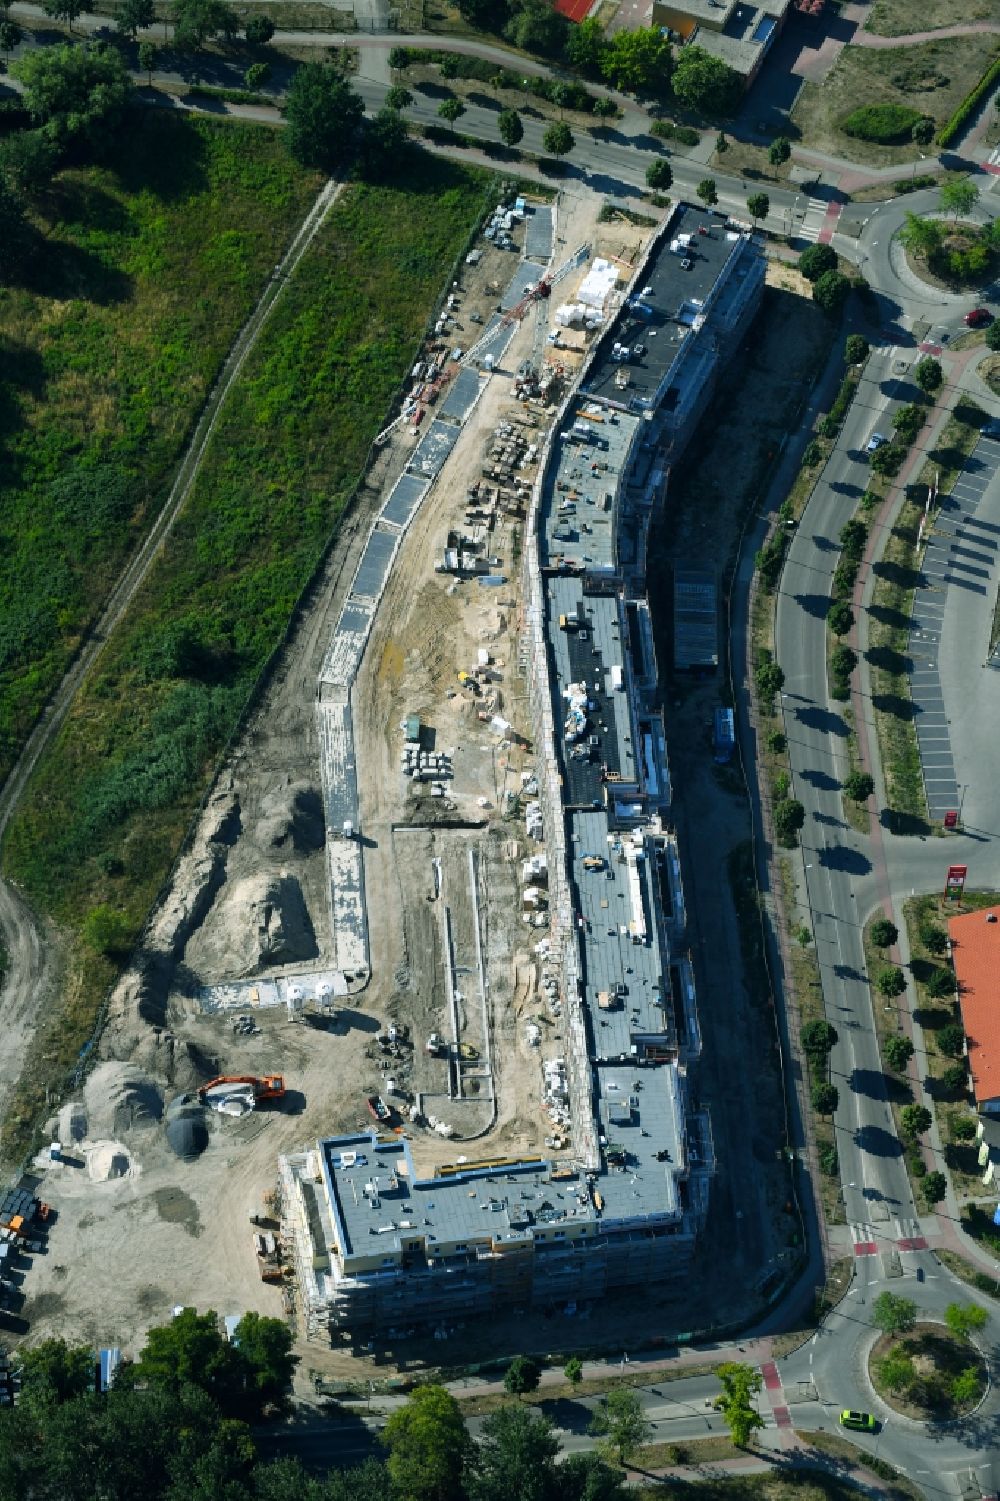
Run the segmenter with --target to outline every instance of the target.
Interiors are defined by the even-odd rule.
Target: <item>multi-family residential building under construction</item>
[[[280,1161],[284,1225],[292,1247],[308,1327],[331,1336],[375,1335],[539,1304],[557,1307],[684,1272],[705,1222],[714,1160],[710,1120],[698,1100],[696,1065],[701,1049],[694,977],[685,941],[685,907],[678,850],[670,830],[671,792],[650,615],[646,544],[650,521],[667,498],[669,473],[709,403],[717,377],[759,306],[764,284],[763,248],[745,228],[703,209],[678,204],[649,244],[613,320],[594,345],[548,433],[525,530],[523,652],[535,734],[540,833],[546,851],[551,925],[542,945],[548,989],[557,988],[565,1022],[565,1055],[547,1064],[565,1097],[572,1125],[569,1153],[461,1162],[422,1178],[408,1138],[371,1131],[327,1138]]]

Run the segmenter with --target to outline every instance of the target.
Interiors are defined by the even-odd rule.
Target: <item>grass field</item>
[[[918,31],[928,31],[983,20],[997,20],[994,0],[926,0],[915,10],[911,0],[874,0],[865,25],[866,30],[887,36],[902,36]]]
[[[84,687],[62,733],[40,764],[8,835],[2,863],[31,899],[70,931],[72,956],[64,1012],[39,1040],[18,1100],[21,1128],[33,1114],[46,1076],[59,1079],[92,1027],[114,963],[84,947],[82,933],[89,911],[106,903],[120,915],[122,949],[135,937],[171,865],[185,829],[262,668],[283,637],[295,604],[331,539],[391,399],[409,367],[446,277],[495,184],[486,175],[420,154],[406,188],[354,186],[344,194],[281,299],[220,417],[194,490],[136,601]]]
[[[189,120],[151,111],[137,115],[119,137],[115,160],[105,168],[67,170],[58,176],[38,207],[39,248],[30,265],[29,282],[0,293],[0,490],[3,542],[0,552],[0,780],[6,777],[17,751],[128,555],[164,501],[180,450],[229,346],[318,187],[320,179],[293,166],[278,135],[258,127]]]
[[[846,46],[823,84],[805,83],[791,115],[801,145],[839,155],[864,164],[883,166],[916,160],[921,149],[914,143],[886,146],[847,136],[837,126],[851,111],[863,104],[895,103],[912,107],[943,125],[1000,50],[1000,36],[978,35],[931,41],[908,47],[880,50]]]

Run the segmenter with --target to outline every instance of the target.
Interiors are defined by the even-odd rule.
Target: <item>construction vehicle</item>
[[[379,1094],[366,1097],[367,1108],[372,1117],[378,1124],[387,1125],[391,1123],[393,1112]]]
[[[286,1092],[284,1076],[276,1074],[260,1076],[218,1076],[199,1088],[198,1095],[203,1104],[225,1115],[238,1116],[248,1113],[260,1104],[283,1099]]]

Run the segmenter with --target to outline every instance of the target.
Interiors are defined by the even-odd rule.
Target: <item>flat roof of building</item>
[[[558,698],[554,711],[559,739],[558,751],[563,769],[565,807],[588,807],[603,804],[608,781],[634,785],[638,777],[636,734],[629,688],[631,670],[627,637],[617,595],[587,593],[581,577],[561,574],[547,579],[548,634],[554,667],[554,690]],[[571,742],[564,738],[563,727],[570,712],[569,691],[585,685],[588,705],[583,733]],[[564,614],[575,629],[560,629],[559,620]],[[622,686],[613,686],[616,677]]]
[[[631,298],[602,340],[583,386],[588,393],[624,403],[653,400],[683,344],[696,325],[722,270],[743,236],[726,229],[726,216],[685,204],[677,207]],[[615,345],[629,348],[627,362],[614,357]],[[688,246],[678,244],[678,236],[692,236]],[[638,304],[650,310],[648,316],[640,311],[629,311]]]
[[[995,906],[952,918],[948,925],[963,1025],[967,1037],[968,1059],[976,1102],[980,1104],[1000,1099],[1000,907]]]
[[[567,819],[572,884],[578,913],[583,920],[580,937],[583,996],[591,1034],[591,1055],[598,1060],[628,1059],[634,1038],[660,1039],[668,1047],[676,1044],[671,997],[663,967],[670,957],[662,952],[663,931],[654,856],[649,845],[635,844],[631,833],[611,830],[604,812],[576,812]],[[597,858],[605,862],[600,870],[583,864]]]
[[[564,565],[608,571],[615,567],[615,499],[623,473],[629,462],[633,438],[640,418],[598,408],[590,401],[571,402],[554,446],[546,477],[540,517],[540,560],[543,567]],[[600,421],[580,415],[588,406]]]
[[[685,1167],[685,1116],[680,1074],[676,1064],[653,1069],[603,1065],[594,1070],[598,1127],[603,1140],[607,1169],[599,1178],[599,1191],[603,1199],[605,1217],[619,1223],[633,1219],[639,1222],[678,1217],[681,1212],[678,1172]]]

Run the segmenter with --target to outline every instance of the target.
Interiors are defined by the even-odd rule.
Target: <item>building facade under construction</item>
[[[525,658],[537,747],[540,819],[528,820],[547,857],[551,927],[537,949],[545,994],[558,995],[564,1038],[562,1055],[541,1060],[547,1081],[564,1096],[571,1123],[570,1156],[468,1162],[419,1178],[407,1139],[381,1140],[376,1131],[331,1138],[280,1161],[284,1214],[310,1332],[335,1335],[386,1334],[504,1309],[567,1306],[684,1273],[705,1220],[714,1159],[710,1123],[697,1098],[696,1069],[701,1043],[680,866],[670,820],[671,791],[647,593],[646,544],[650,520],[665,501],[669,471],[708,404],[720,368],[742,337],[761,300],[765,261],[759,242],[719,216],[681,204],[653,239],[613,321],[591,351],[549,434],[535,485],[524,545]]]

